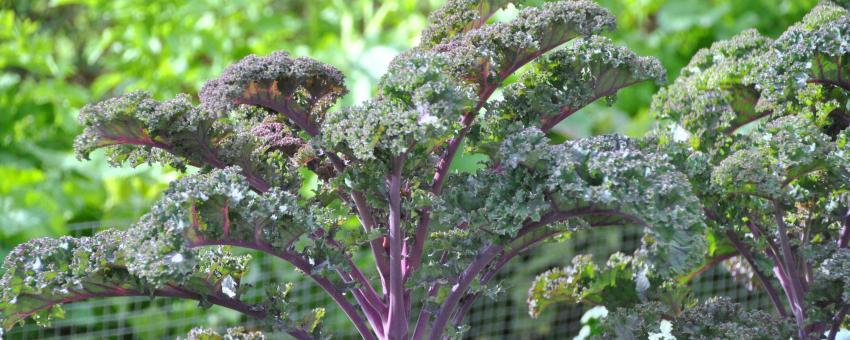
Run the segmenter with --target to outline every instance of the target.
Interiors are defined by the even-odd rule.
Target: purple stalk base
[[[389,314],[386,322],[385,333],[389,339],[406,339],[408,335],[408,323],[404,284],[403,279],[402,255],[404,236],[401,227],[401,174],[403,163],[403,156],[395,159],[393,163],[393,169],[388,180],[389,210],[389,243],[390,247],[389,280]]]

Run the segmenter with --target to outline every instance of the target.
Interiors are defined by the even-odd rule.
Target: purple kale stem
[[[538,221],[528,223],[522,226],[513,241],[541,227],[571,218],[586,215],[617,215],[633,221],[638,224],[643,225],[644,223],[632,215],[622,213],[615,210],[603,209],[581,208],[566,212],[558,211],[554,211],[545,215]],[[508,257],[502,256],[503,260],[495,264],[491,270],[482,274],[481,282],[486,283],[500,268],[521,251],[513,248]],[[425,328],[425,324],[428,320],[428,312],[423,308],[420,312],[419,318],[417,322],[417,327],[414,333],[414,339],[420,339],[424,336]],[[476,296],[468,296],[455,314],[454,323],[459,323],[474,301]],[[433,297],[439,288],[440,284],[436,283],[429,291],[429,296]],[[485,266],[490,264],[486,262]]]
[[[361,308],[373,330],[379,337],[383,337],[383,317],[377,310],[381,305],[376,305],[369,301],[364,294],[363,288],[353,288],[351,289],[354,299]],[[336,271],[345,284],[352,284],[355,280],[352,275],[344,271],[340,268],[337,268]]]
[[[365,288],[354,290],[355,298],[366,316],[376,335],[381,338],[385,338],[383,323],[388,317],[388,313],[386,305],[381,299],[368,280],[354,263],[348,257],[348,261],[352,269],[352,273],[353,279],[357,280]],[[387,283],[388,259],[382,248],[379,240],[371,240],[370,245],[377,270],[381,279],[382,289],[386,295],[388,285]],[[355,204],[356,209],[362,225],[367,232],[376,227],[376,223],[362,194],[354,190],[350,195]],[[337,171],[342,172],[345,166],[344,162],[333,153],[326,153]]]
[[[442,186],[448,173],[451,164],[461,143],[470,129],[472,122],[477,114],[498,86],[498,84],[489,86],[485,87],[479,96],[479,99],[475,107],[464,115],[462,121],[464,128],[459,132],[457,136],[450,141],[444,154],[437,163],[437,170],[434,176],[433,182],[431,190],[434,194],[441,195]]]
[[[192,246],[228,245],[261,251],[279,258],[291,264],[303,272],[316,282],[337,304],[340,307],[357,329],[359,333],[364,339],[377,340],[377,339],[370,329],[368,324],[364,321],[353,306],[336,286],[325,277],[313,272],[314,267],[310,264],[298,254],[290,252],[276,250],[270,245],[229,239],[227,240],[205,240],[204,242],[195,244]]]
[[[164,288],[154,290],[152,293],[118,287],[111,287],[103,285],[98,285],[108,290],[97,292],[92,292],[80,293],[72,297],[62,299],[47,303],[43,306],[33,310],[30,314],[50,307],[54,305],[81,301],[96,298],[121,297],[131,297],[135,296],[146,297],[152,296],[162,297],[188,299],[200,301],[203,300],[213,304],[237,311],[258,319],[263,319],[268,316],[267,312],[263,309],[247,304],[239,300],[222,296],[218,294],[212,295],[204,295],[192,292],[180,287],[169,285]],[[297,339],[304,340],[313,339],[312,335],[304,329],[298,328],[285,330],[287,333]]]
[[[388,257],[381,244],[380,239],[370,240],[369,244],[375,261],[376,268],[381,279],[382,291],[386,295],[388,287],[388,281],[389,261]],[[351,199],[354,203],[358,216],[365,231],[368,232],[376,227],[377,223],[374,218],[363,194],[353,189],[350,195]],[[345,163],[338,156],[331,152],[327,152],[328,157],[331,161],[334,167],[338,172],[342,172],[345,167]]]
[[[850,210],[849,208],[843,219],[843,225],[840,231],[838,243],[838,248],[847,248],[850,243]]]
[[[315,339],[310,333],[303,329],[299,328],[300,329],[288,330],[287,329],[287,333],[295,338],[299,340],[310,340]]]
[[[125,137],[112,138],[122,144],[128,144],[153,147],[166,151],[179,157],[183,156],[176,153],[171,145],[159,142],[149,138],[146,140],[129,139]],[[242,173],[246,178],[251,186],[253,188],[259,192],[265,192],[269,190],[270,186],[267,182],[252,170],[250,168],[244,167]],[[203,161],[216,168],[222,169],[226,167],[227,165],[217,158],[217,153],[206,144],[204,152]]]
[[[250,185],[256,190],[261,193],[266,192],[270,189],[270,185],[263,179],[258,175],[251,170],[246,169],[241,172],[246,178]]]
[[[364,286],[361,290],[363,292],[364,296],[369,303],[373,305],[373,306],[382,318],[386,317],[387,312],[387,308],[386,304],[382,301],[368,280],[364,275],[358,268],[354,267],[353,262],[349,264],[353,267],[351,275],[354,279]]]
[[[464,114],[461,122],[464,127],[459,131],[458,135],[450,140],[444,153],[438,161],[431,188],[432,193],[438,196],[441,194],[443,184],[447,176],[452,162],[462,141],[468,132],[475,117],[493,93],[499,87],[499,83],[486,85],[479,94],[479,98],[473,109]],[[425,208],[420,214],[420,220],[416,227],[414,243],[410,254],[409,269],[405,276],[408,277],[421,266],[422,257],[424,252],[424,246],[428,233],[430,222],[430,209]],[[416,339],[416,333],[424,332],[424,326],[419,323],[427,323],[427,313],[422,306],[419,316],[414,334],[414,339]],[[425,333],[420,333],[421,337]]]
[[[408,320],[406,311],[405,292],[403,279],[402,252],[404,237],[401,227],[401,174],[404,160],[402,155],[393,159],[392,171],[388,180],[389,211],[389,243],[390,247],[389,300],[389,314],[385,331],[389,339],[406,339],[408,335]]]
[[[370,246],[376,265],[377,270],[381,279],[383,293],[386,295],[389,285],[389,260],[385,250],[381,244],[380,238],[370,241]],[[356,207],[361,222],[367,232],[377,227],[377,225],[369,207],[368,206],[364,197],[357,192],[353,192],[351,195]]]
[[[420,308],[420,312],[417,321],[416,327],[414,331],[413,340],[420,340],[424,338],[427,327],[430,320],[430,313],[427,309],[425,305]],[[433,298],[438,292],[441,285],[437,282],[429,288],[427,294],[428,298]],[[446,262],[448,258],[448,252],[443,252],[439,262],[442,264]]]
[[[359,291],[366,302],[368,302],[374,311],[379,313],[382,319],[386,317],[386,305],[379,297],[369,281],[358,267],[352,260],[351,256],[346,254],[344,257],[350,269],[350,272],[346,272],[340,269],[336,270],[344,281],[351,282],[355,281],[363,287],[355,289],[355,291]],[[332,246],[343,252],[345,251],[344,247],[331,238],[326,238],[325,241]]]
[[[219,294],[211,295],[202,295],[174,285],[168,285],[167,288],[160,289],[156,291],[163,293],[161,296],[167,296],[199,300],[205,299],[210,303],[229,308],[243,313],[259,319],[264,319],[267,315],[266,310],[256,310],[251,306],[239,300],[227,297],[224,297]]]
[[[383,320],[381,315],[376,311],[372,304],[367,301],[362,291],[358,289],[354,289],[352,293],[355,299],[360,306],[365,315],[373,330],[379,338],[384,338]]]
[[[425,307],[423,306],[420,311],[414,330],[413,337],[412,335],[412,340],[420,340],[424,338],[427,328],[427,324],[430,318],[429,317],[430,314],[427,312]],[[430,296],[430,289],[429,294]]]
[[[844,304],[833,319],[833,323],[828,336],[828,340],[833,340],[835,339],[845,317],[850,309],[850,304]],[[843,225],[840,231],[838,243],[838,248],[841,249],[847,248],[850,241],[850,210],[849,208],[843,219]]]
[[[736,249],[745,259],[747,261],[767,293],[780,316],[785,317],[787,313],[782,302],[779,297],[778,293],[774,288],[769,280],[758,267],[754,257],[750,251],[748,246],[741,241],[736,233],[731,230],[727,230],[726,235]]]
[[[346,260],[351,268],[351,271],[349,275],[351,280],[358,282],[362,287],[357,289],[362,295],[365,302],[369,304],[373,309],[380,316],[381,320],[385,319],[387,315],[387,306],[379,297],[369,281],[356,265],[352,262],[351,258],[347,258]]]
[[[793,292],[791,287],[790,280],[786,274],[786,273],[781,270],[781,264],[775,263],[773,270],[774,274],[777,278],[779,282],[781,287],[782,287],[788,301],[789,305],[793,305],[794,301]]]
[[[790,241],[787,234],[787,228],[784,221],[784,212],[777,202],[773,201],[774,211],[774,216],[777,224],[780,244],[788,275],[788,279],[793,300],[791,304],[791,309],[797,323],[799,335],[802,339],[807,339],[807,334],[805,327],[806,312],[804,298],[804,290],[801,282],[802,278],[799,275],[794,255],[790,245]]]
[[[787,272],[785,269],[785,264],[782,258],[778,253],[778,248],[771,239],[756,225],[751,221],[746,224],[756,239],[763,238],[769,246],[764,252],[770,257],[774,264],[773,270],[784,292],[790,306],[793,306],[795,301],[793,289]]]
[[[559,115],[547,120],[541,127],[541,131],[547,132],[553,128],[559,123],[579,110],[575,108],[562,107]],[[585,102],[577,106],[580,108],[601,98],[617,93],[617,91],[623,88],[632,86],[643,81],[632,81],[619,86],[615,86],[585,101]]]
[[[756,239],[762,238],[763,237],[768,246],[765,252],[770,258],[774,260],[779,269],[784,272],[784,262],[779,255],[778,247],[772,239],[765,234],[759,226],[755,224],[751,221],[746,224]]]
[[[811,79],[806,82],[808,83],[826,85],[828,85],[841,88],[847,91],[850,91],[850,83],[839,80],[819,79]]]
[[[444,300],[440,309],[432,325],[429,340],[439,340],[455,308],[473,280],[501,251],[504,248],[500,245],[494,245],[487,246],[466,269],[462,273],[453,287],[448,297]]]
[[[835,340],[838,332],[845,317],[850,309],[850,304],[845,304],[839,311],[833,319],[833,322],[829,334],[827,338],[829,340]]]
[[[424,244],[427,237],[428,227],[430,224],[430,208],[424,208],[421,213],[422,214],[418,225],[416,231],[410,259],[407,263],[406,270],[406,277],[416,270],[421,266],[422,258],[424,251]]]
[[[523,226],[517,236],[513,238],[509,244],[517,241],[523,236],[549,224],[567,220],[574,217],[589,215],[607,215],[620,216],[629,220],[639,225],[646,225],[643,221],[634,216],[622,213],[615,210],[602,209],[598,210],[590,209],[574,209],[573,211],[565,212],[556,211],[543,216],[540,221],[527,224]],[[511,246],[506,249],[487,270],[481,274],[481,285],[485,284],[495,276],[501,268],[516,256],[533,245],[554,235],[558,231],[551,231],[526,241],[516,246]],[[459,326],[479,294],[469,294],[463,298],[460,306],[454,314],[453,323]],[[606,224],[600,224],[591,226],[595,227],[600,227],[608,225]]]
[[[361,336],[365,339],[376,339],[374,334],[370,330],[368,326],[359,315],[353,306],[329,280],[323,276],[312,273],[312,267],[302,259],[292,254],[289,255],[283,254],[279,257],[291,263],[298,268],[306,273],[321,287],[326,291],[354,324]],[[291,259],[286,259],[291,256]]]
[[[295,111],[288,105],[279,103],[272,100],[261,99],[255,98],[257,99],[240,99],[234,100],[235,103],[242,104],[256,105],[268,108],[282,114],[294,122],[297,126],[305,131],[312,137],[314,137],[320,133],[319,129],[316,124],[311,121],[308,113]]]
[[[459,131],[458,135],[450,140],[444,153],[438,161],[431,188],[431,192],[438,196],[441,194],[443,184],[447,176],[452,162],[461,143],[469,131],[474,118],[484,105],[498,86],[498,83],[484,88],[479,95],[479,100],[473,109],[464,114],[461,122],[464,127]],[[421,211],[415,234],[415,241],[412,249],[410,253],[410,272],[417,270],[421,264],[422,257],[424,252],[424,244],[427,237],[430,223],[430,209],[425,208]]]

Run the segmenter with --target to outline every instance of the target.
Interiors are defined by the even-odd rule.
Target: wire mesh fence
[[[553,267],[567,265],[576,254],[592,254],[596,259],[604,261],[612,253],[618,251],[629,253],[640,244],[641,231],[634,228],[607,228],[574,233],[568,240],[544,245],[522,256],[504,268],[494,281],[502,285],[505,293],[495,299],[481,298],[474,305],[466,319],[469,325],[467,337],[473,339],[569,339],[576,335],[581,327],[580,319],[584,312],[583,307],[563,304],[551,307],[535,320],[527,313],[526,294],[534,276]],[[153,299],[141,297],[92,300],[65,305],[66,318],[53,321],[50,327],[39,327],[31,322],[13,329],[5,335],[5,339],[170,339],[184,335],[193,327],[201,326],[220,329],[237,325],[250,325],[250,321],[237,312],[218,307],[203,309],[197,302],[166,299]],[[251,270],[243,282],[253,285],[242,297],[248,301],[260,299],[265,286],[274,282],[293,282],[292,300],[298,302],[294,309],[306,312],[316,307],[325,307],[328,312],[322,326],[337,339],[359,339],[359,335],[321,290],[286,265],[270,257],[255,254]],[[694,291],[698,297],[727,296],[751,308],[765,308],[770,304],[767,297],[733,280],[721,265],[701,274],[693,283]],[[97,223],[75,224],[72,228],[74,237],[91,235],[99,228]],[[275,334],[271,338],[286,338],[281,334]]]

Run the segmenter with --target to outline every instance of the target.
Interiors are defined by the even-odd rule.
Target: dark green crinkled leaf
[[[91,237],[51,239],[47,238],[37,239],[21,245],[8,255],[4,264],[6,271],[0,281],[2,292],[0,299],[0,318],[3,322],[2,327],[8,329],[30,317],[44,325],[54,318],[63,318],[62,304],[96,297],[173,295],[188,291],[198,295],[201,301],[209,297],[232,299],[236,297],[238,284],[247,269],[248,256],[235,256],[221,248],[206,248],[193,251],[188,255],[176,254],[169,258],[170,265],[179,266],[186,262],[183,256],[192,256],[195,260],[179,276],[154,278],[137,274],[127,268],[136,249],[125,247],[129,232],[108,230]]]

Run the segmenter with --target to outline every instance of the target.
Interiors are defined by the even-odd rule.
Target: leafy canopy
[[[730,327],[716,336],[772,336],[786,332],[781,327],[760,332],[751,325],[787,322],[783,301],[776,305],[780,317],[743,311],[723,299],[695,303],[678,287],[717,245],[706,245],[706,235],[723,235],[763,278],[754,256],[766,256],[777,264],[774,272],[786,297],[801,338],[847,308],[831,294],[814,294],[844,283],[838,274],[847,244],[838,228],[847,190],[847,140],[845,67],[847,10],[827,2],[774,42],[750,31],[698,54],[679,79],[659,94],[654,107],[663,123],[652,137],[634,139],[611,135],[559,142],[549,137],[550,129],[582,108],[604,97],[611,104],[619,90],[640,82],[663,82],[666,73],[656,60],[638,55],[600,35],[614,28],[614,18],[594,1],[555,1],[536,6],[519,1],[454,1],[434,13],[419,46],[397,57],[379,82],[377,96],[356,106],[333,108],[347,92],[342,73],[328,64],[279,52],[245,57],[202,87],[197,104],[191,94],[160,102],[145,92],[133,92],[86,106],[79,118],[85,129],[75,144],[81,159],[103,147],[112,165],[162,163],[187,171],[139,221],[124,231],[108,231],[89,238],[33,241],[19,246],[7,261],[0,314],[7,328],[34,314],[42,321],[63,315],[59,304],[96,297],[142,295],[185,298],[234,309],[262,321],[265,329],[284,331],[297,338],[321,337],[323,310],[291,311],[286,283],[255,304],[240,300],[246,257],[229,255],[234,246],[268,253],[294,266],[329,295],[364,338],[437,338],[453,333],[478,296],[488,293],[493,275],[516,255],[546,240],[577,229],[610,226],[641,227],[645,232],[641,248],[630,256],[616,255],[603,270],[587,257],[576,258],[572,267],[548,272],[537,278],[531,291],[532,315],[557,301],[599,304],[623,285],[611,307],[674,296],[649,309],[646,319],[611,317],[604,327],[641,333],[643,327],[619,327],[615,322],[669,319],[686,334],[708,336],[707,321],[695,317],[709,312]],[[460,148],[487,156],[479,170],[461,173],[448,171]],[[374,267],[364,271],[352,262],[352,254],[362,249],[371,251]],[[303,173],[314,173],[320,183],[312,195],[301,195]],[[491,17],[509,5],[520,8],[515,18],[504,22]],[[189,337],[217,337],[215,332],[196,329]],[[742,241],[737,234],[748,228],[754,239]],[[750,134],[746,124],[765,119]],[[762,280],[765,290],[775,290],[770,281]],[[358,221],[361,228],[351,229],[347,221]],[[414,299],[426,301],[414,311]]]

